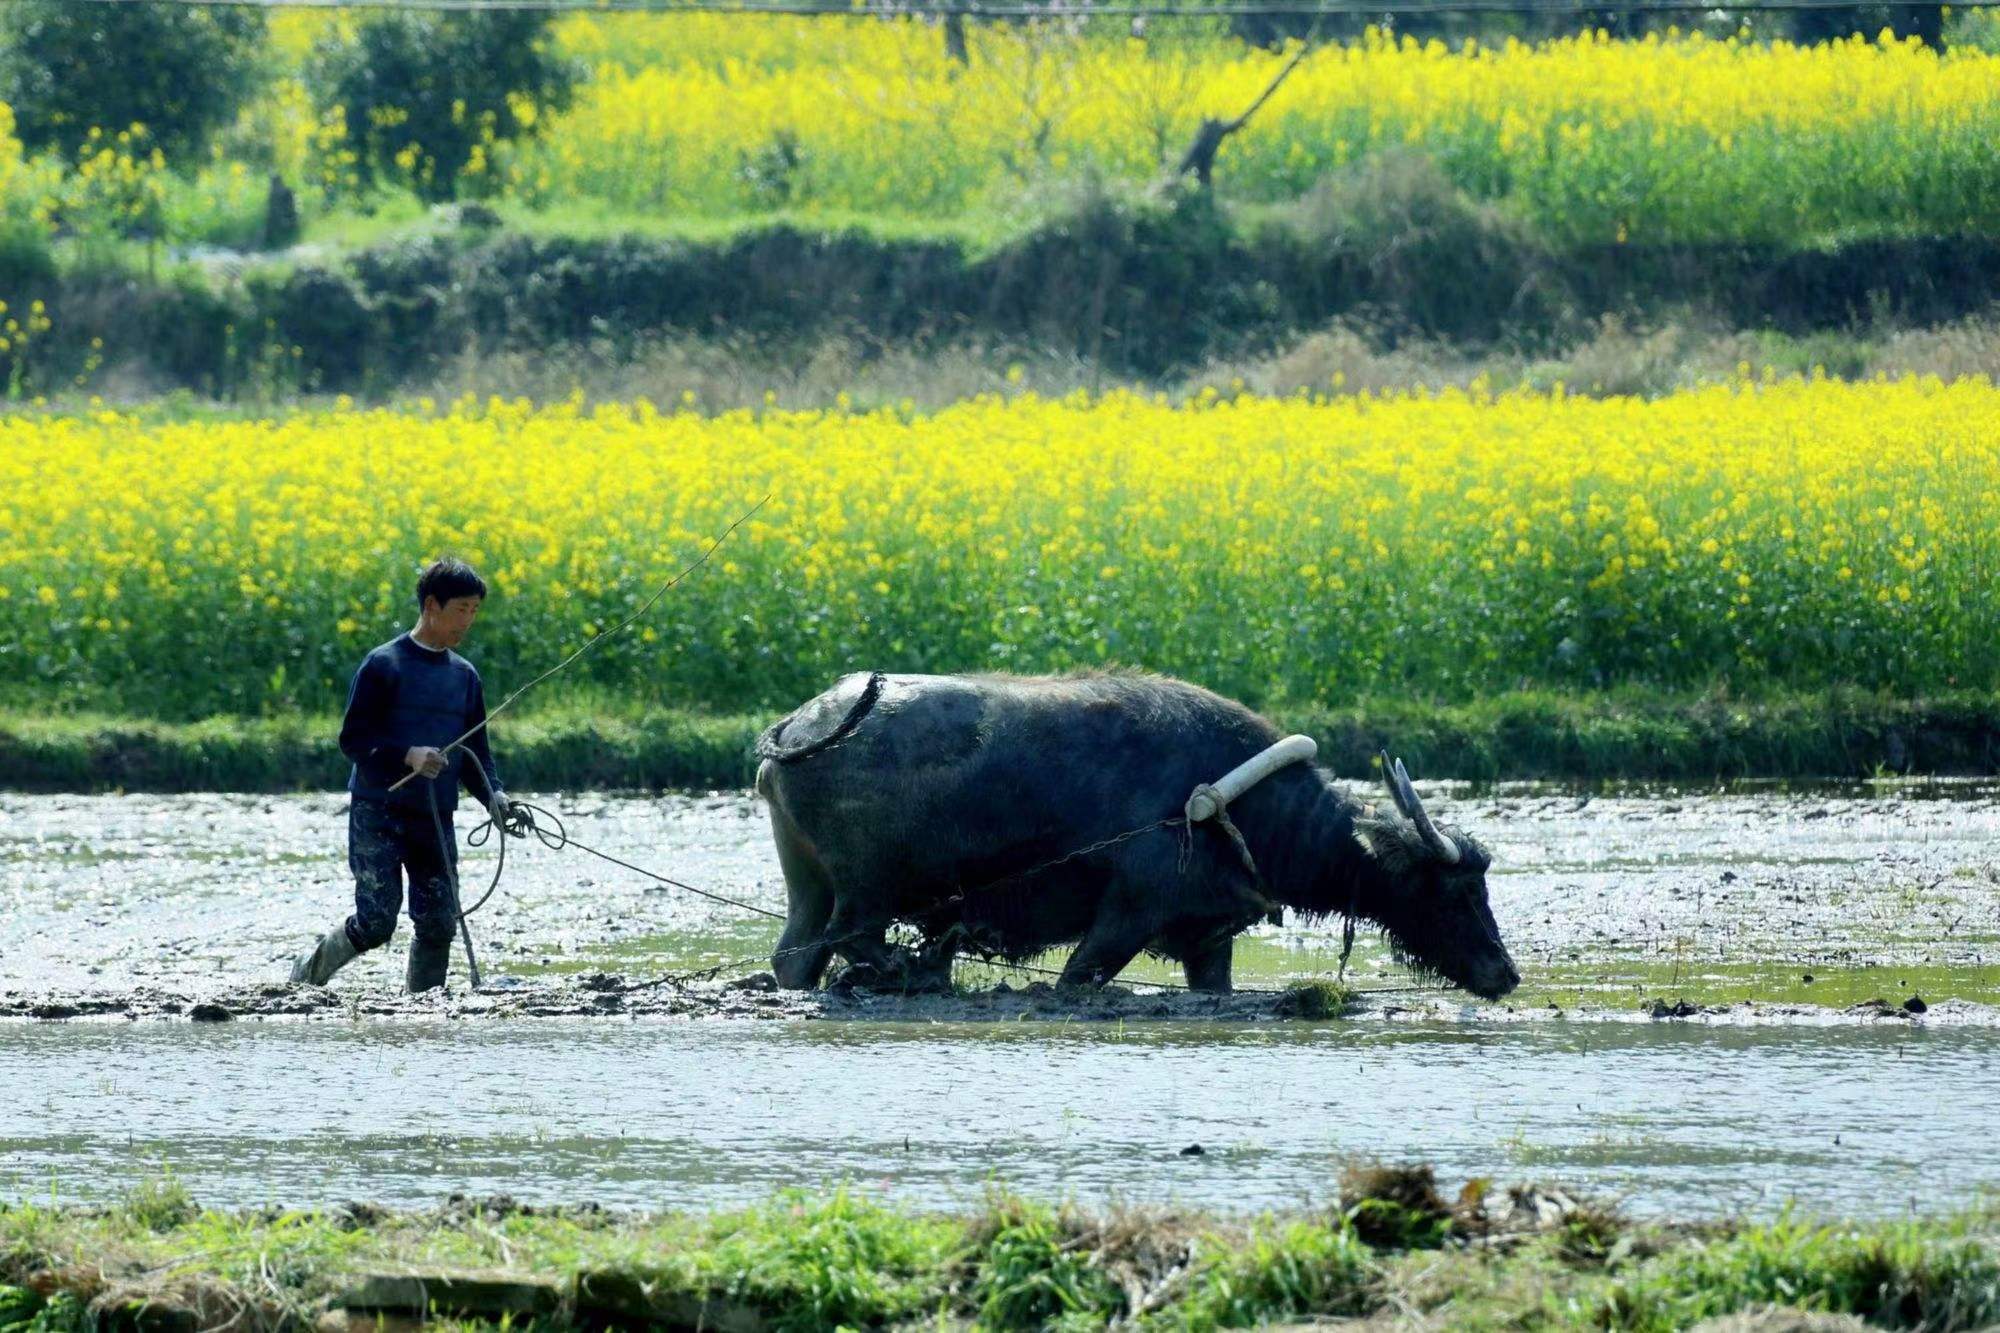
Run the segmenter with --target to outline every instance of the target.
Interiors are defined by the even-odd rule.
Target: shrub
[[[383,177],[410,184],[424,199],[444,200],[485,175],[491,146],[533,134],[545,113],[567,106],[577,75],[571,63],[555,54],[547,41],[548,15],[522,11],[384,15],[364,24],[354,40],[322,46],[309,65],[308,78],[322,107],[344,109],[349,139],[359,147],[364,182]]]
[[[1938,1234],[1937,1230],[1910,1223],[1867,1229],[1815,1225],[1790,1217],[1713,1242],[1677,1250],[1609,1290],[1593,1324],[1645,1330],[1685,1328],[1713,1316],[1760,1305],[1780,1303],[1816,1310],[1856,1314],[1885,1326],[1954,1329],[1985,1327],[2000,1313],[2000,1260],[1976,1238]]]
[[[1266,252],[1294,250],[1280,269],[1298,274],[1303,288],[1291,294],[1309,313],[1324,316],[1338,311],[1356,298],[1411,331],[1453,339],[1489,340],[1502,334],[1547,333],[1557,326],[1563,304],[1561,289],[1525,228],[1453,184],[1435,159],[1415,152],[1391,150],[1331,175],[1291,207],[1260,240]]]
[[[1366,1247],[1347,1229],[1300,1222],[1260,1231],[1202,1274],[1189,1298],[1168,1316],[1174,1327],[1192,1330],[1244,1327],[1305,1315],[1351,1316],[1365,1313],[1371,1302],[1369,1287],[1372,1271]]]
[[[171,162],[195,158],[215,131],[231,121],[257,81],[264,20],[258,9],[170,4],[75,4],[62,0],[17,0],[0,8],[0,101],[12,106],[20,139],[31,151],[51,146],[74,158],[87,146],[92,129],[115,132],[140,124]]]
[[[157,1175],[142,1180],[127,1193],[121,1209],[134,1224],[154,1232],[167,1232],[184,1225],[196,1216],[199,1210],[191,1194],[169,1167]]]
[[[1341,1185],[1343,1217],[1356,1236],[1376,1248],[1428,1248],[1440,1245],[1452,1230],[1451,1211],[1437,1191],[1433,1169],[1427,1165],[1413,1166],[1354,1164],[1344,1174]]]
[[[971,1294],[983,1326],[1003,1329],[1046,1328],[1067,1320],[1096,1326],[1123,1309],[1124,1296],[1093,1260],[1093,1246],[1085,1243],[1085,1227],[1072,1215],[1026,1200],[1003,1196],[994,1200],[987,1215],[974,1228],[974,1241],[979,1254]]]
[[[931,1300],[925,1279],[937,1270],[953,1233],[948,1224],[912,1218],[841,1191],[823,1198],[799,1193],[782,1194],[765,1207],[720,1220],[708,1252],[683,1258],[663,1275],[667,1283],[682,1282],[699,1295],[721,1294],[759,1308],[775,1330],[886,1326],[921,1313]]]

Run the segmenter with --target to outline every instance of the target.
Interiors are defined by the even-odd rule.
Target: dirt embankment
[[[1447,988],[1414,987],[1354,992],[1323,981],[1218,995],[1155,987],[1112,985],[1097,991],[1040,983],[911,995],[842,986],[811,992],[779,990],[768,972],[724,982],[631,977],[601,972],[534,981],[506,980],[476,992],[456,988],[415,997],[377,988],[344,993],[312,985],[266,982],[197,994],[149,985],[123,992],[0,991],[0,1019],[229,1022],[241,1019],[572,1019],[785,1020],[952,1023],[1312,1022],[1355,1020],[1497,1024],[1533,1022],[1691,1022],[1725,1025],[1893,1024],[2000,1027],[2000,1008],[1966,1002],[1876,999],[1843,1008],[1768,1002],[1703,1005],[1654,998],[1634,1008],[1574,1008],[1475,1003]]]
[[[992,1191],[980,1210],[947,1216],[911,1214],[852,1194],[785,1193],[761,1207],[714,1215],[619,1214],[586,1202],[538,1209],[507,1197],[454,1196],[442,1208],[406,1214],[356,1202],[324,1212],[207,1213],[173,1180],[150,1183],[114,1209],[0,1210],[0,1319],[6,1327],[171,1330],[371,1330],[443,1327],[800,1329],[838,1326],[893,1329],[1187,1328],[1696,1328],[1705,1333],[1843,1333],[1873,1327],[1946,1329],[1985,1326],[2000,1310],[2000,1281],[1987,1214],[1887,1224],[1647,1225],[1560,1189],[1471,1179],[1452,1197],[1429,1166],[1351,1164],[1326,1204],[1254,1219],[1158,1209],[1091,1212]]]
[[[954,237],[761,223],[710,239],[540,236],[474,225],[398,235],[344,257],[310,252],[184,268],[164,282],[93,264],[70,271],[0,255],[0,290],[46,303],[56,322],[37,371],[49,380],[82,372],[92,354],[133,378],[228,398],[284,390],[385,395],[471,359],[511,352],[546,357],[579,348],[604,356],[652,337],[689,337],[789,350],[830,338],[925,352],[956,344],[1030,345],[1122,375],[1158,379],[1224,357],[1254,354],[1339,318],[1363,318],[1402,338],[1547,346],[1606,314],[1694,310],[1727,327],[1799,331],[1947,321],[1984,309],[2000,286],[2000,244],[1982,234],[1863,237],[1805,246],[1757,242],[1585,245],[1533,232],[1419,162],[1364,167],[1352,178],[1260,218],[1240,216],[1204,191],[1141,199],[1089,197],[986,253]]]

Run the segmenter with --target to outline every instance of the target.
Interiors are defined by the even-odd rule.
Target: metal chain
[[[504,865],[507,839],[531,833],[552,850],[575,848],[666,885],[767,918],[786,921],[786,914],[694,886],[594,848],[570,836],[559,817],[542,807],[509,800],[510,809],[522,811],[522,819],[505,823],[488,819],[467,832],[467,845],[482,846],[490,832],[497,830],[500,852],[493,879],[478,901],[457,914],[477,990],[479,976],[465,919],[482,907],[497,889]],[[1115,834],[986,882],[960,890],[935,904],[931,911],[950,907],[1008,884],[1032,878],[1060,866],[1156,832],[1186,826],[1191,838],[1193,824],[1183,813]],[[625,992],[711,980],[736,968],[837,946],[873,934],[872,927],[759,954],[738,956],[701,968],[663,974],[647,981],[625,984]],[[1262,894],[1265,883],[1242,834],[1218,798],[1215,820]],[[1344,913],[1343,945],[1336,979],[1344,979],[1356,935],[1352,912]],[[1001,969],[1060,977],[1061,971],[1020,963],[998,963],[980,960]],[[464,749],[492,792],[495,788],[480,759],[468,748]],[[1190,991],[1194,988],[1169,981],[1140,983],[1164,989]],[[1404,987],[1356,993],[1397,993],[1441,988]],[[1245,987],[1235,993],[1277,995],[1284,992]],[[432,793],[432,815],[441,843],[444,836]],[[456,870],[450,872],[455,907],[458,901]]]

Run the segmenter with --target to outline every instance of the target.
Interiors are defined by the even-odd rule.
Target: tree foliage
[[[169,3],[77,4],[64,0],[14,0],[0,7],[0,99],[13,108],[19,138],[29,151],[53,147],[74,158],[89,141],[93,128],[112,135],[139,123],[171,163],[189,162],[200,154],[212,134],[230,122],[257,82],[265,16],[254,8],[206,7]]]
[[[344,108],[349,138],[359,147],[363,177],[405,180],[427,199],[447,199],[464,190],[475,194],[487,166],[486,146],[531,134],[550,112],[567,106],[578,75],[572,64],[554,52],[547,38],[548,15],[519,11],[390,15],[367,21],[351,42],[338,42],[317,51],[308,75],[321,106]]]

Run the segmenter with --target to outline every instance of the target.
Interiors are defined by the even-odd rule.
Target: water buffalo
[[[958,950],[1018,961],[1075,941],[1062,981],[1100,986],[1144,950],[1181,961],[1190,987],[1228,991],[1234,934],[1285,907],[1314,920],[1340,914],[1379,927],[1400,961],[1490,999],[1509,993],[1520,980],[1487,902],[1488,852],[1469,835],[1434,826],[1397,764],[1388,774],[1393,807],[1364,806],[1311,763],[1284,767],[1226,806],[1261,876],[1261,884],[1217,824],[1176,824],[1113,843],[1115,836],[1180,814],[1191,793],[1279,740],[1277,729],[1247,708],[1189,683],[1150,674],[1115,672],[1046,677],[852,674],[772,727],[759,741],[758,789],[767,800],[788,895],[788,916],[772,965],[783,987],[813,988],[836,951],[866,974],[936,984]],[[916,925],[921,943],[914,952],[891,947],[885,933],[897,921]]]

